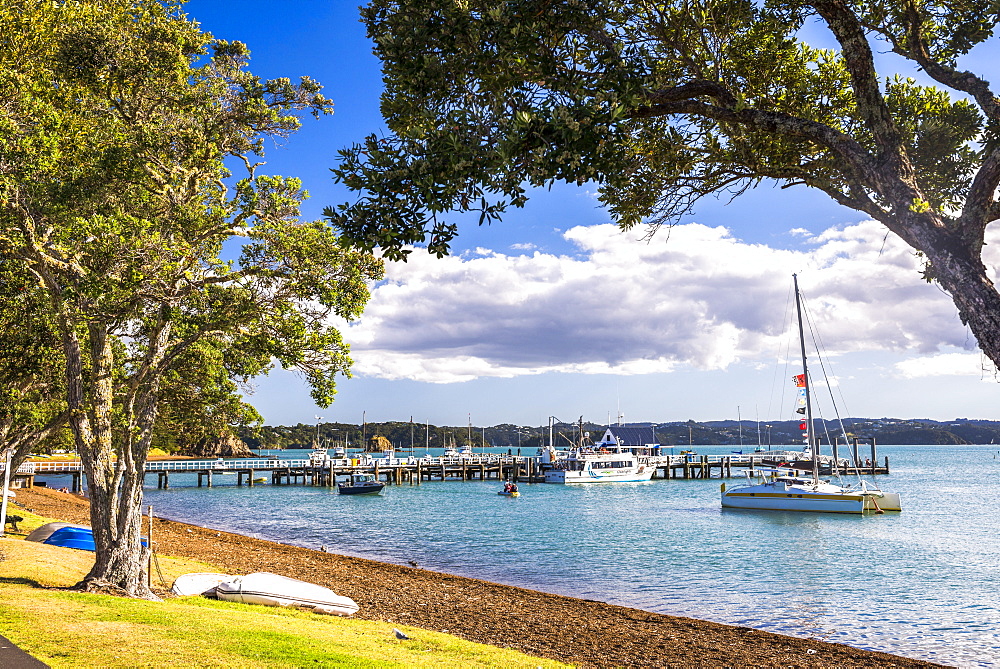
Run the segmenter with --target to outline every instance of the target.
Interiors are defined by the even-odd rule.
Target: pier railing
[[[523,463],[528,460],[528,456],[487,455],[480,455],[455,457],[409,456],[402,458],[373,457],[314,459],[288,459],[268,458],[246,459],[212,459],[149,461],[144,464],[145,472],[170,471],[249,470],[297,469],[309,467],[332,467],[373,466],[376,462],[381,467],[395,467],[413,465],[420,463],[438,465],[490,465]],[[24,463],[16,470],[17,474],[29,475],[62,472],[82,472],[82,463],[76,461],[33,461]],[[0,460],[0,473],[4,470],[4,463]]]
[[[301,475],[305,472],[356,472],[362,470],[380,471],[403,469],[446,471],[478,469],[502,470],[513,467],[538,474],[544,466],[537,457],[490,454],[443,457],[439,456],[380,457],[369,454],[358,454],[362,457],[348,458],[316,458],[282,459],[274,457],[237,459],[198,459],[149,461],[144,464],[144,473],[157,473],[162,477],[171,472],[188,472],[201,474],[222,473],[272,472],[274,476]],[[686,478],[697,470],[710,478],[713,469],[732,477],[734,468],[764,468],[783,460],[794,460],[797,452],[774,451],[766,453],[700,455],[694,454],[681,454],[639,455],[645,464],[661,470],[669,477],[677,470],[684,469]],[[26,477],[63,474],[79,477],[83,468],[79,461],[61,461],[45,460],[27,462],[17,469],[16,475]],[[840,457],[839,466],[845,470],[852,470],[850,460]],[[864,469],[873,473],[888,473],[888,462],[884,471],[877,471],[866,461]],[[822,465],[826,468],[832,464],[832,457],[824,456]],[[4,465],[0,461],[0,473]]]

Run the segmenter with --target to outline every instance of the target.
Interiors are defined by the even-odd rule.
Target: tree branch
[[[898,128],[882,95],[871,49],[863,27],[858,18],[842,0],[813,0],[810,4],[826,22],[842,47],[841,54],[851,78],[857,109],[880,151],[879,161],[884,168],[892,169],[898,179],[908,184],[915,184],[913,168],[907,157]]]
[[[915,3],[909,2],[907,8],[906,43],[902,43],[894,34],[887,30],[877,31],[891,43],[893,52],[917,63],[927,74],[940,83],[958,91],[964,92],[974,98],[986,116],[993,121],[1000,121],[1000,103],[990,88],[989,82],[968,71],[961,71],[943,64],[933,58],[930,53],[921,27],[923,22]]]
[[[687,115],[701,117],[778,135],[802,138],[829,149],[855,175],[857,180],[865,183],[880,184],[885,183],[885,176],[872,156],[853,138],[827,125],[778,112],[749,109],[736,110],[683,98],[676,101],[637,107],[628,117],[635,119],[677,115]],[[699,85],[687,90],[689,94],[696,90],[708,90]]]
[[[957,222],[959,232],[974,249],[982,244],[986,226],[996,218],[998,204],[995,198],[995,194],[1000,183],[1000,146],[986,153],[970,187],[962,213]]]

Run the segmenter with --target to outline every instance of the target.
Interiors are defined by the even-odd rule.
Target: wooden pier
[[[742,477],[748,472],[752,475],[755,471],[762,470],[772,471],[776,468],[775,464],[765,462],[763,458],[750,455],[704,456],[668,456],[668,460],[664,462],[662,456],[654,464],[656,470],[653,479],[694,479]],[[885,475],[889,474],[889,458],[885,457],[883,465],[861,463],[860,467],[849,464],[841,464],[837,469],[841,476],[852,476]],[[820,476],[831,476],[836,475],[831,464],[824,464],[820,469]],[[800,465],[795,467],[807,475],[811,475],[811,467],[807,469]],[[683,457],[682,461],[677,461],[676,457]]]
[[[155,477],[157,489],[170,488],[170,474],[196,474],[198,487],[211,487],[221,479],[252,487],[269,479],[270,485],[294,485],[335,486],[338,478],[359,474],[372,474],[379,480],[391,485],[420,485],[425,482],[451,480],[487,480],[544,483],[543,467],[538,457],[484,454],[470,457],[345,458],[323,460],[283,460],[279,458],[151,461],[146,463],[142,478]],[[748,472],[775,469],[775,463],[767,461],[769,457],[751,453],[726,455],[644,455],[647,465],[655,468],[654,480],[683,480],[742,477]],[[82,490],[82,468],[79,462],[27,462],[11,477],[22,486],[32,486],[36,476],[67,475],[72,476],[72,491]],[[855,451],[853,460],[840,459],[838,470],[841,475],[885,475],[889,473],[888,456],[880,466],[871,457],[862,462]],[[826,464],[819,469],[821,476],[833,476],[832,466]],[[808,475],[812,471],[800,463],[797,467]]]

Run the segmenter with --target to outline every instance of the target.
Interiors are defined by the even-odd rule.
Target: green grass
[[[402,641],[393,636],[393,624],[325,616],[299,611],[189,597],[150,602],[66,590],[89,570],[93,557],[90,553],[8,538],[0,541],[0,632],[34,656],[54,667],[100,666],[105,667],[167,666],[232,667],[556,667],[565,665],[431,631],[399,626],[411,639]],[[160,564],[166,576],[194,571],[218,571],[215,567],[191,561],[160,557]],[[18,510],[28,529],[47,520]]]

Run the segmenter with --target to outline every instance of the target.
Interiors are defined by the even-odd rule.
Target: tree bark
[[[952,298],[961,319],[971,330],[981,349],[1000,370],[1000,294],[989,277],[979,254],[965,251],[961,246],[938,244],[923,251],[928,259],[933,277]]]
[[[91,324],[88,352],[93,380],[88,394],[84,378],[84,350],[72,324],[64,321],[63,329],[70,421],[87,479],[90,501],[91,525],[95,542],[95,564],[79,585],[86,590],[146,599],[158,599],[147,586],[146,553],[140,542],[142,481],[141,470],[125,467],[121,460],[114,457],[113,428],[113,350],[105,331],[99,323]],[[87,412],[87,399],[93,409],[92,415]]]

